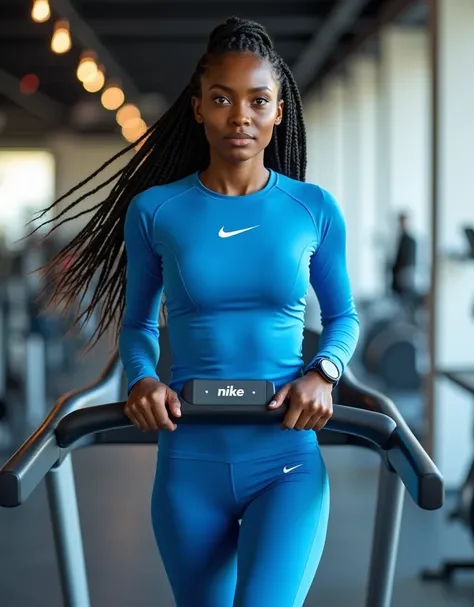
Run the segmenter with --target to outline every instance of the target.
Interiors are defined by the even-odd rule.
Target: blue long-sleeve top
[[[126,302],[119,340],[119,350],[130,390],[142,377],[158,377],[156,369],[159,358],[159,305],[165,290],[168,315],[168,329],[173,358],[170,387],[179,393],[184,383],[192,378],[273,380],[277,389],[301,376],[305,302],[309,283],[313,286],[321,307],[322,332],[319,349],[313,358],[328,357],[342,372],[353,354],[359,335],[359,325],[346,265],[346,230],[343,215],[335,199],[321,187],[292,179],[271,170],[267,185],[257,192],[241,196],[222,195],[206,188],[196,173],[172,183],[147,189],[132,200],[127,212],[124,234],[127,259]],[[316,434],[310,431],[283,430],[279,425],[187,425],[178,423],[176,432],[161,431],[159,447],[171,456],[233,462],[314,446]]]

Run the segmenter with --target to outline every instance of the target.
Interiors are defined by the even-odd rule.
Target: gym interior
[[[91,301],[89,291],[70,308],[42,309],[40,296],[46,279],[37,271],[81,230],[108,189],[86,200],[76,221],[59,226],[65,206],[38,214],[137,138],[162,115],[185,86],[212,28],[233,14],[263,23],[294,75],[302,96],[308,148],[307,179],[334,194],[346,220],[348,268],[360,321],[360,337],[356,352],[334,395],[334,403],[354,408],[364,422],[366,411],[379,412],[386,426],[351,434],[342,422],[320,434],[331,487],[331,512],[325,551],[305,605],[349,607],[466,607],[474,602],[474,472],[472,443],[474,382],[474,210],[470,182],[470,142],[474,137],[472,59],[474,52],[474,0],[206,0],[1,0],[0,9],[0,606],[5,607],[174,606],[173,598],[149,524],[149,495],[155,467],[157,436],[142,437],[132,428],[113,429],[94,415],[93,408],[126,400],[123,371],[107,336],[85,355],[84,348],[99,322],[93,315],[77,329],[71,319]],[[321,329],[319,303],[311,288],[307,297],[303,357],[313,356]],[[173,357],[167,345],[166,292],[160,318],[161,372],[166,378]],[[59,227],[48,237],[45,227],[26,239],[31,229],[46,218]],[[112,163],[104,172],[111,180],[118,166]],[[94,439],[86,431],[96,424]],[[385,441],[376,433],[390,432]]]

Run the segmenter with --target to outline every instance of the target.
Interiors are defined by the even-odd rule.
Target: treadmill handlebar
[[[74,447],[76,442],[95,433],[134,426],[124,412],[124,401],[93,406],[86,406],[71,412],[54,424],[43,424],[0,469],[0,507],[15,507],[23,503],[52,468],[60,463],[65,451]],[[435,465],[408,428],[398,424],[388,415],[351,406],[334,404],[333,414],[323,431],[332,431],[351,435],[365,440],[386,453],[386,463],[396,471],[414,501],[421,508],[431,510],[441,508],[444,502],[444,486],[442,477]],[[282,421],[288,407],[288,403],[274,410],[265,405],[193,405],[181,397],[182,417],[174,420],[180,423],[209,423],[210,418],[219,422],[245,423],[246,421],[264,423]]]
[[[74,411],[61,420],[55,431],[58,445],[62,448],[70,448],[77,441],[84,437],[97,432],[134,426],[124,412],[125,402],[119,402]],[[288,405],[275,409],[270,409],[265,405],[194,405],[180,397],[182,417],[176,418],[170,415],[171,420],[179,424],[184,423],[204,423],[277,423],[283,421]],[[325,429],[349,434],[363,438],[383,450],[387,449],[391,438],[397,427],[395,422],[385,415],[342,405],[334,405],[332,418],[326,424]]]

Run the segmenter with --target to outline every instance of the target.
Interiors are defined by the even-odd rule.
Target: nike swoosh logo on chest
[[[221,229],[220,229],[218,234],[220,238],[228,238],[254,229],[260,226],[257,225],[246,228],[238,230],[226,232],[223,225]]]

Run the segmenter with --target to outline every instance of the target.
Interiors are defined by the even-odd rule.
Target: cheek
[[[259,131],[262,138],[271,138],[275,124],[277,113],[276,109],[272,108],[271,110],[263,111],[260,112],[256,115],[255,120],[256,125],[258,125]]]
[[[210,134],[215,133],[220,130],[222,130],[223,126],[226,122],[225,112],[221,111],[207,111],[203,113],[204,121],[204,125],[206,132]]]
[[[206,117],[204,124],[204,128],[206,136],[209,141],[213,141],[217,138],[218,134],[222,129],[220,122],[213,117]]]

